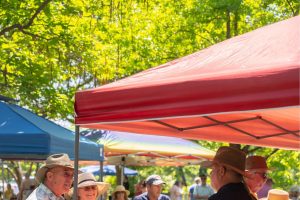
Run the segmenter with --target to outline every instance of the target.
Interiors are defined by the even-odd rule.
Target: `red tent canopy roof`
[[[100,128],[149,134],[154,134],[197,139],[202,139],[287,148],[300,149],[299,136],[299,79],[300,57],[300,15],[287,20],[273,24],[225,41],[190,55],[150,69],[116,82],[94,89],[76,92],[75,98],[76,124],[87,127]],[[190,123],[195,128],[191,128]]]

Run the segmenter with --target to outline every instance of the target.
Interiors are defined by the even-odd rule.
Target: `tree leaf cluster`
[[[231,37],[245,33],[263,26],[298,15],[300,6],[299,0],[208,0],[185,0],[179,1],[167,0],[44,0],[0,0],[0,94],[20,100],[20,104],[45,117],[56,120],[65,120],[73,122],[74,108],[74,93],[80,89],[93,88],[129,76],[138,72],[195,52]],[[276,185],[286,189],[292,184],[299,184],[299,152],[279,150],[267,159],[270,164],[278,169],[270,174]],[[151,169],[142,171],[143,177],[152,172],[163,174],[167,181],[179,176],[176,168],[164,169],[160,171],[150,171],[159,169]],[[186,180],[192,181],[198,171],[193,168],[184,169],[184,173],[189,175]],[[219,144],[204,142],[204,145],[216,150]],[[261,150],[261,154],[267,156],[272,150]]]

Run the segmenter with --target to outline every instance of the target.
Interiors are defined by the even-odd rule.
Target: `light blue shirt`
[[[196,199],[198,198],[195,198],[195,195],[207,196],[209,197],[214,194],[214,192],[212,188],[208,185],[202,186],[204,185],[198,184],[194,189],[193,193],[194,199]],[[202,199],[201,197],[200,200]],[[199,197],[198,199],[199,200]]]
[[[63,200],[65,199],[61,196],[57,197],[52,191],[43,184],[41,183],[29,196],[26,200]]]

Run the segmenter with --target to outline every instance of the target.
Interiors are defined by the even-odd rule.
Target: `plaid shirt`
[[[65,199],[61,196],[57,197],[52,191],[48,189],[45,185],[41,183],[30,195],[26,200],[63,200]]]

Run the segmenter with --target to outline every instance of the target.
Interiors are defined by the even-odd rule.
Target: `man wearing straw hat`
[[[212,186],[218,191],[207,199],[211,200],[252,200],[256,199],[250,192],[248,188],[244,183],[243,178],[245,175],[245,166],[246,154],[243,152],[237,149],[229,147],[220,147],[217,152],[213,160],[214,161],[204,161],[202,164],[203,167],[212,167],[211,176]]]
[[[64,200],[63,194],[67,193],[69,190],[73,181],[74,168],[68,155],[63,153],[61,154],[55,154],[48,157],[46,161],[44,166],[39,169],[36,174],[36,179],[40,184],[31,194],[26,200]]]

